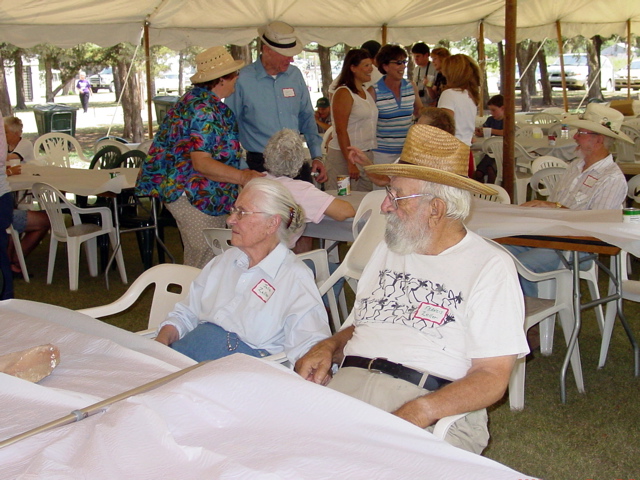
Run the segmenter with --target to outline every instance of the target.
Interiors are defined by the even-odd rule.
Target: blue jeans
[[[524,266],[533,272],[538,273],[542,273],[560,269],[562,265],[561,252],[553,249],[538,248],[521,246],[505,245],[505,248],[511,252]],[[532,282],[519,276],[521,287],[525,296],[538,297],[538,289],[537,282]],[[580,265],[580,269],[583,270],[590,268],[592,260],[582,261],[591,254],[582,252],[579,253]]]
[[[236,353],[241,353],[256,357],[264,357],[271,354],[263,349],[254,349],[242,341],[237,334],[227,331],[221,327],[212,323],[206,322],[200,324],[193,330],[185,335],[184,337],[170,345],[173,349],[199,362],[221,358]]]
[[[2,289],[0,295],[0,300],[10,299],[14,297],[13,280],[13,275],[10,266],[10,259],[8,253],[8,235],[5,230],[12,224],[13,210],[13,193],[10,192],[0,196],[0,269],[3,279]]]

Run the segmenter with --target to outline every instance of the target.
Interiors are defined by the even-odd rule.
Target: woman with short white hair
[[[227,221],[232,231],[232,248],[210,261],[192,284],[188,296],[179,302],[161,325],[156,340],[198,361],[212,360],[235,353],[242,353],[258,357],[284,352],[292,364],[314,344],[330,335],[327,315],[312,274],[308,267],[285,246],[292,235],[304,225],[304,212],[285,187],[272,180],[261,178],[248,182],[232,208]]]
[[[302,206],[305,212],[305,222],[319,223],[326,215],[338,221],[342,221],[355,216],[355,209],[349,202],[336,198],[329,194],[322,191],[309,182],[295,179],[303,165],[305,161],[305,151],[299,134],[291,129],[283,129],[272,136],[264,149],[265,167],[268,173],[267,177],[277,181],[286,187],[291,193],[296,202]]]

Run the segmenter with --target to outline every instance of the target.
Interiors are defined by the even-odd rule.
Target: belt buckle
[[[375,373],[379,374],[383,373],[381,370],[372,368],[373,363],[377,360],[388,360],[387,358],[383,357],[376,357],[372,359],[371,359],[368,364],[367,369],[370,373]]]

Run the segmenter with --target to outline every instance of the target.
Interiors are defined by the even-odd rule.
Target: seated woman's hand
[[[17,175],[21,174],[21,165],[16,165],[18,166],[7,166],[6,169],[6,175],[8,176]]]
[[[160,330],[157,335],[155,339],[158,342],[168,346],[179,339],[179,333],[176,327],[172,325],[164,325]]]

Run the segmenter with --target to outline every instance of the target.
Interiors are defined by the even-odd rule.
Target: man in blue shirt
[[[287,128],[300,132],[304,135],[312,157],[312,171],[318,172],[317,181],[323,183],[326,179],[325,167],[321,161],[321,138],[317,132],[313,106],[310,99],[309,91],[300,70],[291,64],[294,56],[302,51],[303,46],[295,35],[294,27],[282,22],[276,21],[258,29],[259,38],[262,42],[261,56],[258,60],[243,69],[237,82],[235,92],[224,101],[234,112],[238,121],[240,142],[247,151],[247,162],[250,168],[257,171],[264,171],[264,159],[262,154],[270,137],[278,131]]]

